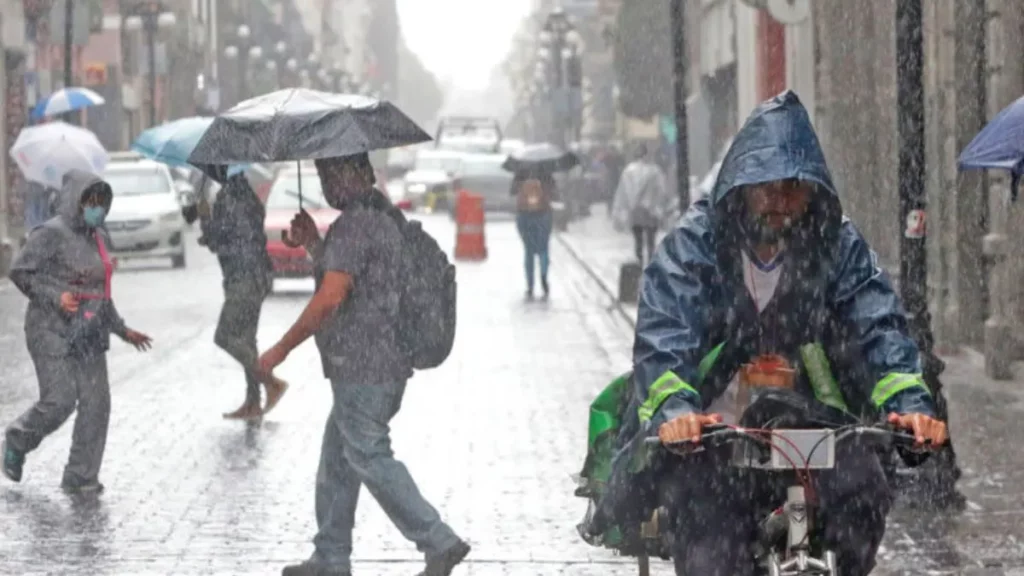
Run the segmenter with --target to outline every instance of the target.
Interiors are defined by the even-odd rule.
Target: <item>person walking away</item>
[[[535,261],[539,260],[541,285],[544,297],[548,298],[550,290],[548,274],[549,266],[549,244],[553,223],[552,208],[551,204],[556,193],[556,186],[552,173],[544,171],[528,171],[515,173],[511,187],[511,194],[517,197],[517,211],[516,222],[518,231],[524,245],[525,257],[525,270],[527,286],[526,295],[527,299],[532,299],[534,295],[535,277]]]
[[[127,327],[114,306],[110,288],[113,267],[108,254],[110,243],[102,224],[113,200],[112,190],[106,182],[86,172],[72,171],[65,176],[57,215],[33,231],[12,267],[9,278],[29,299],[25,322],[27,348],[35,367],[40,390],[39,400],[7,428],[3,442],[3,474],[16,483],[21,480],[26,456],[62,425],[77,408],[69,459],[64,471],[61,487],[69,493],[98,493],[103,488],[98,479],[105,447],[110,413],[110,394],[106,358],[111,332],[143,352],[151,347],[150,337]]]
[[[633,233],[637,260],[640,264],[645,264],[652,257],[656,243],[656,234],[671,213],[674,196],[670,193],[665,174],[654,161],[646,145],[640,143],[634,154],[634,159],[623,171],[612,207],[612,220],[616,228],[620,230],[630,229]],[[646,246],[646,260],[644,250]]]
[[[53,216],[54,204],[59,191],[40,183],[24,180],[21,185],[23,197],[25,201],[25,229],[29,232],[36,227],[41,225]],[[22,246],[27,239],[28,233],[22,240]]]
[[[288,241],[303,245],[315,261],[316,292],[290,331],[260,357],[260,368],[268,372],[282,363],[293,349],[315,334],[325,376],[331,381],[334,403],[326,426],[316,484],[315,507],[318,527],[312,558],[282,570],[284,576],[349,576],[351,572],[352,534],[360,487],[365,485],[394,524],[426,555],[425,576],[446,576],[468,555],[470,548],[440,517],[436,509],[424,499],[405,466],[393,457],[388,424],[399,410],[407,381],[412,375],[412,361],[403,344],[400,304],[406,284],[403,229],[399,228],[400,215],[381,192],[374,188],[375,177],[367,154],[316,160],[324,195],[330,206],[342,212],[322,240],[310,215],[302,211],[293,219]]]
[[[604,154],[603,161],[607,171],[608,184],[606,197],[609,202],[612,202],[620,181],[625,164],[625,160],[617,145],[611,142],[607,147]]]
[[[258,419],[275,407],[287,389],[287,383],[271,375],[261,376],[257,369],[258,352],[257,335],[260,313],[264,300],[272,292],[273,282],[271,261],[266,248],[267,238],[264,229],[266,211],[241,169],[233,168],[226,183],[217,196],[211,209],[205,191],[199,194],[198,211],[202,233],[200,242],[217,255],[223,278],[224,300],[214,337],[214,343],[242,365],[246,383],[246,394],[243,404],[235,411],[223,414],[224,418],[250,420]],[[260,407],[260,380],[266,388],[266,403]]]

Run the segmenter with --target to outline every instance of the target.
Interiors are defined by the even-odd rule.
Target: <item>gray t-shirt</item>
[[[357,205],[345,210],[330,227],[324,239],[323,252],[316,264],[315,278],[318,290],[325,272],[334,271],[348,273],[353,279],[353,289],[346,302],[324,324],[316,335],[316,341],[321,355],[325,377],[333,380],[377,384],[407,379],[413,375],[409,360],[401,348],[399,330],[400,298],[405,280],[402,262],[403,239],[397,223],[385,213],[368,207]]]

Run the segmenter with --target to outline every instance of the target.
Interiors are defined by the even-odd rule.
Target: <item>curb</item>
[[[631,331],[635,329],[635,321],[619,302],[617,293],[612,289],[577,251],[570,241],[564,238],[564,232],[560,232],[555,235],[559,242],[573,258],[587,273],[598,285],[605,294],[612,300],[612,304],[619,317],[623,319],[630,327]]]

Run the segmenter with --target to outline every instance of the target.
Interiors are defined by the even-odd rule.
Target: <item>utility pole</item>
[[[65,0],[64,5],[65,10],[64,21],[64,88],[67,89],[71,88],[73,84],[73,60],[72,56],[73,50],[74,8],[73,0]],[[70,123],[77,123],[77,114],[72,111],[67,112],[66,120]]]
[[[938,417],[944,420],[948,419],[948,407],[939,377],[945,365],[934,353],[934,340],[928,306],[927,267],[927,199],[925,187],[924,91],[923,84],[923,0],[896,0],[897,103],[898,111],[899,170],[900,260],[900,293],[909,318],[910,331],[920,350],[923,377],[934,398]],[[931,466],[919,469],[919,481],[927,487],[922,498],[945,507],[960,507],[964,497],[958,493],[955,484],[960,474],[951,440],[935,457]],[[958,70],[957,74],[968,74],[972,72]]]
[[[899,148],[899,228],[902,232],[900,239],[900,295],[910,317],[912,331],[918,336],[930,332],[927,297],[926,204],[924,163],[925,153],[924,124],[922,0],[897,0],[896,7],[897,97],[898,119],[897,125]]]
[[[152,14],[143,19],[147,45],[148,65],[149,72],[148,79],[149,101],[149,119],[151,128],[157,126],[157,103],[156,105],[157,91],[156,51],[156,43],[155,39],[157,26],[156,15]]]
[[[680,214],[685,213],[688,208],[690,196],[689,186],[688,137],[688,127],[686,101],[687,97],[686,91],[687,57],[685,29],[685,0],[670,0],[672,39],[675,119],[676,131],[676,168],[677,190],[679,197]]]

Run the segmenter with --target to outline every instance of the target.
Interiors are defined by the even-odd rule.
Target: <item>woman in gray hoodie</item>
[[[113,199],[112,190],[106,182],[87,172],[71,171],[65,177],[56,216],[34,229],[11,269],[10,279],[29,299],[25,321],[26,343],[36,370],[40,391],[40,399],[7,428],[2,448],[2,471],[11,481],[20,482],[26,454],[35,449],[43,439],[60,427],[77,408],[69,459],[63,475],[62,488],[70,492],[97,492],[102,490],[98,477],[105,445],[110,412],[110,394],[106,361],[110,333],[115,334],[141,351],[150,348],[151,339],[146,335],[127,328],[110,299],[110,279],[113,267],[108,254],[110,244],[103,223]]]

